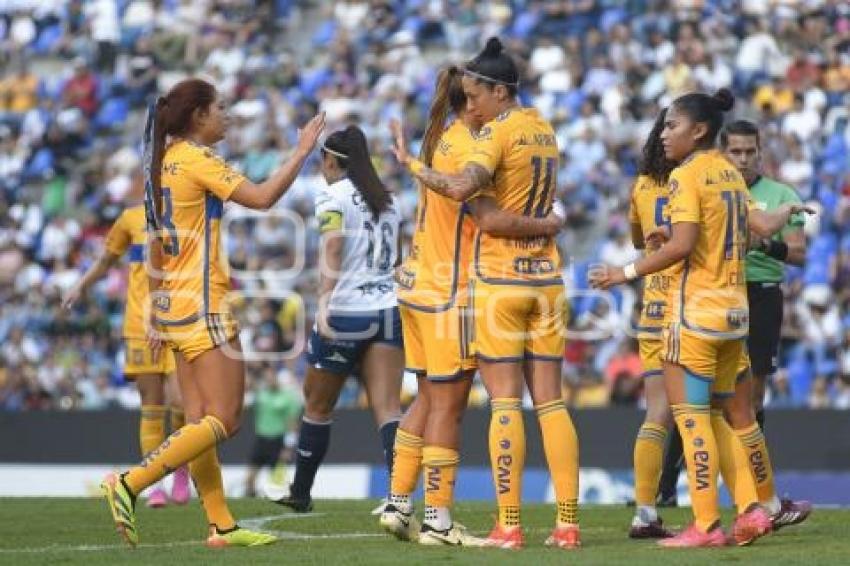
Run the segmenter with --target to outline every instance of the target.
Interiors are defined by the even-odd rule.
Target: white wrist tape
[[[624,274],[627,280],[631,281],[638,278],[638,274],[636,270],[636,266],[635,263],[630,263],[624,267]]]

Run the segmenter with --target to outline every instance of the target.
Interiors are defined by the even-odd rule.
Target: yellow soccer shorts
[[[473,330],[473,342],[476,355],[481,362],[517,362],[528,359],[559,361],[563,359],[565,344],[567,301],[564,284],[537,286],[488,283],[480,279],[474,279],[471,283],[472,302],[474,319]]]
[[[712,395],[716,397],[728,397],[734,395],[735,387],[743,363],[748,367],[745,339],[741,338],[732,339],[712,336],[685,328],[681,324],[675,323],[668,326],[662,333],[663,351],[663,359],[668,362],[680,365],[692,375],[700,380],[713,382]]]
[[[658,377],[662,375],[662,347],[663,343],[660,332],[657,337],[642,337],[638,339],[639,347],[639,354],[642,366],[642,378]]]
[[[230,313],[210,313],[193,322],[179,325],[172,325],[164,324],[160,321],[159,330],[169,348],[181,353],[186,361],[192,361],[204,352],[223,346],[237,336],[239,331],[238,324]]]
[[[131,381],[136,375],[145,374],[154,374],[167,375],[173,373],[175,369],[175,362],[173,354],[170,349],[164,348],[155,353],[150,349],[145,339],[131,338],[126,338],[124,342],[124,349],[125,359],[123,372],[126,378]]]
[[[442,312],[430,312],[400,303],[399,308],[402,325],[406,369],[418,375],[425,375],[430,381],[450,381],[461,378],[464,371],[474,369],[478,366],[471,350],[471,315],[468,308],[456,305]]]

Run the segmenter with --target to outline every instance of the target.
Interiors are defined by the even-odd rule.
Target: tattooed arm
[[[428,188],[444,196],[460,202],[465,201],[478,191],[489,186],[491,182],[490,172],[480,165],[473,163],[467,164],[460,174],[450,174],[440,173],[420,163],[420,167],[415,166],[411,170],[412,174]]]
[[[448,174],[438,172],[412,157],[408,152],[401,125],[398,121],[393,120],[390,125],[395,144],[392,149],[400,163],[409,169],[412,174],[428,188],[442,195],[457,201],[464,201],[480,190],[490,186],[492,179],[492,174],[484,167],[475,163],[470,163],[458,174]]]

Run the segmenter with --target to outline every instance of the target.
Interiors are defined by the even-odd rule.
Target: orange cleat
[[[581,547],[580,533],[578,525],[566,525],[564,526],[556,526],[549,537],[543,542],[547,546],[551,546],[563,549],[575,549]]]
[[[753,543],[757,539],[771,532],[772,528],[772,522],[770,517],[766,511],[762,508],[757,506],[753,509],[737,516],[732,526],[731,532],[731,536],[737,546],[746,546]]]
[[[521,526],[509,527],[503,527],[497,523],[494,527],[484,542],[484,546],[488,547],[512,550],[518,550],[524,547],[524,538]]]

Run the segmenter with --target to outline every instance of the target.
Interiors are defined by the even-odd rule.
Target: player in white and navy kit
[[[316,214],[321,232],[319,302],[315,325],[308,344],[309,369],[304,384],[305,410],[298,444],[295,476],[288,496],[276,502],[304,513],[312,508],[311,491],[315,476],[328,448],[333,409],[347,377],[356,373],[361,379],[379,428],[387,467],[391,471],[393,447],[400,414],[400,392],[404,361],[401,326],[392,272],[399,262],[399,240],[401,217],[397,203],[378,177],[372,165],[365,136],[357,126],[330,134],[322,147],[322,172],[328,184],[316,198]]]

